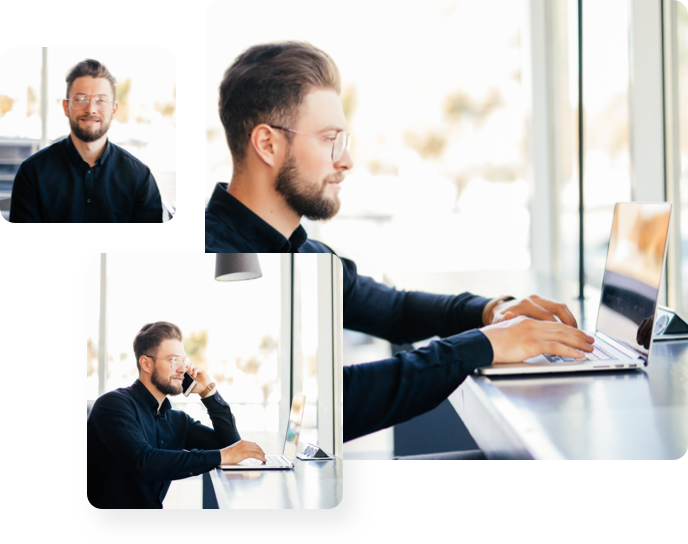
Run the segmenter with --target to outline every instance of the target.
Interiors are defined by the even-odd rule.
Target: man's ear
[[[118,109],[118,103],[115,102],[113,105],[113,109],[112,116],[114,117]]]
[[[267,165],[274,168],[281,162],[281,158],[284,154],[284,147],[286,143],[283,136],[281,138],[278,131],[266,124],[260,124],[253,129],[250,140],[249,145],[260,159]]]
[[[62,103],[64,111],[65,116],[69,117],[69,102],[65,99],[63,99]]]
[[[150,358],[143,355],[139,357],[139,364],[141,368],[142,372],[145,372],[149,374],[152,374],[151,368],[152,369],[153,360]]]

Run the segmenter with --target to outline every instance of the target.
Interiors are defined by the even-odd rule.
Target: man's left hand
[[[565,304],[542,298],[536,295],[532,295],[527,298],[501,302],[497,304],[493,310],[492,318],[489,322],[493,324],[508,320],[521,315],[542,321],[546,321],[557,322],[556,315],[563,324],[577,328],[577,323],[571,312]]]
[[[192,363],[187,370],[191,377],[195,379],[197,383],[191,393],[200,394],[204,392],[209,384],[213,382],[212,378],[200,368],[195,367]]]

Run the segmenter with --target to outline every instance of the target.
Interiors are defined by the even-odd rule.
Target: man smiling
[[[33,155],[20,166],[14,181],[11,200],[10,222],[162,222],[163,212],[159,191],[149,168],[123,149],[109,142],[106,134],[117,111],[115,80],[105,66],[95,60],[87,59],[75,65],[68,73],[66,97],[63,101],[64,115],[69,118],[70,135]]]

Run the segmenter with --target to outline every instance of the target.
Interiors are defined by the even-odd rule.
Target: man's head
[[[63,102],[64,113],[69,119],[72,134],[83,142],[92,142],[104,137],[110,126],[113,117],[117,110],[115,80],[105,66],[93,59],[87,59],[73,66],[67,74],[66,81],[67,85],[66,98]]]
[[[307,43],[293,42],[281,42],[254,46],[242,53],[226,71],[220,86],[219,111],[233,159],[235,172],[243,172],[255,165],[268,168],[273,173],[274,189],[298,215],[316,219],[331,218],[339,210],[338,185],[344,177],[344,172],[353,166],[347,150],[339,157],[332,158],[333,141],[339,132],[347,131],[348,127],[339,98],[341,88],[339,72],[334,62],[326,53]]]
[[[162,321],[144,325],[134,340],[133,345],[140,378],[149,379],[154,386],[164,394],[177,395],[182,392],[182,381],[185,368],[183,364],[173,371],[171,363],[174,357],[185,357],[185,352],[182,342],[182,335],[180,330],[176,325]]]

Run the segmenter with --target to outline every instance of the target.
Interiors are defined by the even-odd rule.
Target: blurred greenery
[[[183,343],[186,354],[191,360],[194,365],[207,370],[205,351],[206,351],[208,340],[208,334],[207,330],[201,330],[185,336]]]
[[[97,365],[98,355],[96,346],[92,339],[88,337],[87,344],[87,378],[94,374],[97,370]]]
[[[117,120],[122,123],[128,123],[130,114],[131,114],[130,107],[128,100],[131,89],[131,78],[127,78],[126,80],[117,83],[116,88],[116,95],[117,93],[116,101],[118,104],[118,109],[116,115]]]

